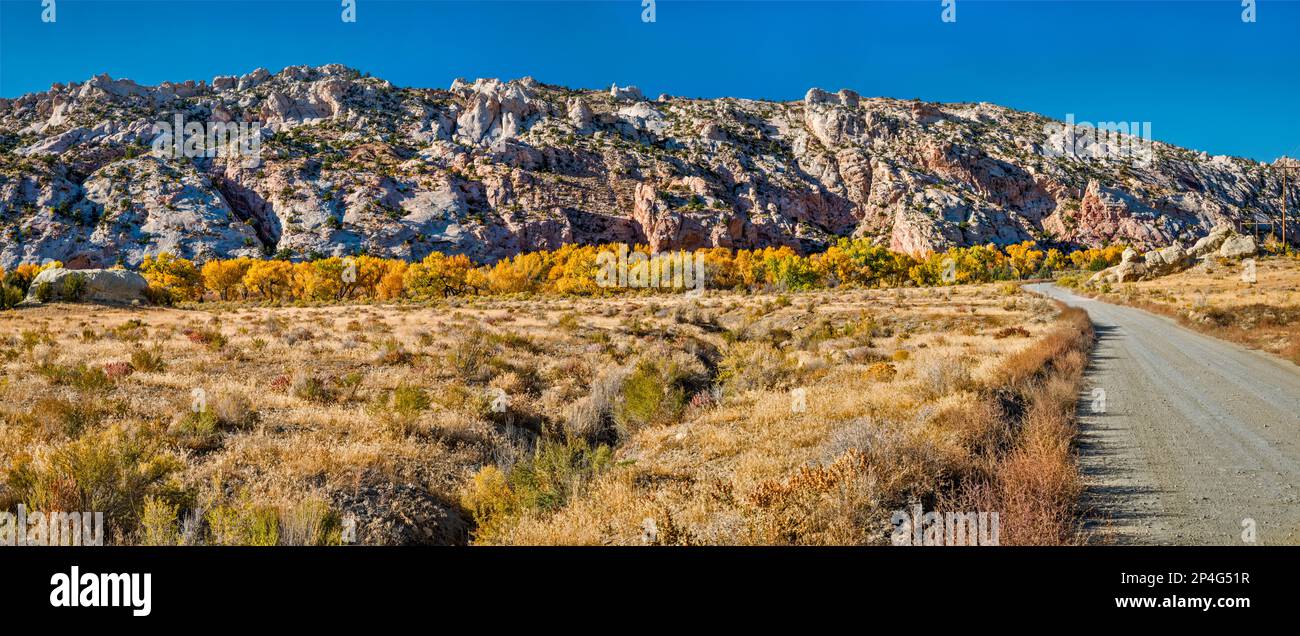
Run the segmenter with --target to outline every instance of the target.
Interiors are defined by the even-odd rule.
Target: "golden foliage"
[[[553,250],[526,252],[486,265],[476,265],[466,255],[432,252],[416,263],[364,255],[296,262],[250,258],[214,259],[201,264],[165,252],[145,258],[139,269],[153,289],[175,300],[236,299],[281,302],[414,299],[425,300],[462,295],[498,295],[536,293],[588,296],[612,294],[617,289],[601,285],[602,253],[650,254],[650,258],[636,258],[626,261],[628,280],[650,280],[657,265],[670,255],[652,254],[648,245],[569,245]],[[1095,270],[1118,262],[1126,245],[1115,245],[1063,254],[1059,249],[1040,250],[1032,240],[998,249],[993,244],[950,249],[918,257],[896,252],[865,239],[841,239],[822,253],[802,256],[788,246],[743,250],[714,247],[673,255],[701,261],[707,288],[763,292],[839,288],[876,288],[976,283],[1044,276],[1069,267]],[[62,265],[54,262],[43,265],[24,264],[0,278],[5,284],[23,292],[41,270]]]
[[[175,256],[167,252],[162,252],[154,256],[145,256],[139,271],[152,287],[166,292],[173,298],[181,300],[199,300],[203,293],[203,279],[199,269],[192,261]]]

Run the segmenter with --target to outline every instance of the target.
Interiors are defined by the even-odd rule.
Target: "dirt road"
[[[1096,513],[1090,527],[1097,543],[1199,545],[1240,545],[1252,519],[1258,544],[1300,544],[1300,366],[1184,329],[1171,320],[1139,310],[1088,299],[1052,285],[1040,284],[1026,288],[1087,310],[1094,322],[1099,339],[1078,409],[1082,427],[1081,462],[1087,489],[1084,502]]]

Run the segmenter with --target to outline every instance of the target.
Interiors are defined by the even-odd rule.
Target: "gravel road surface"
[[[1048,283],[1026,288],[1088,311],[1099,338],[1078,407],[1082,432],[1080,459],[1086,485],[1085,504],[1093,511],[1089,527],[1095,544],[1243,545],[1252,519],[1257,544],[1300,544],[1300,366],[1185,329],[1169,319],[1136,309],[1085,298]]]

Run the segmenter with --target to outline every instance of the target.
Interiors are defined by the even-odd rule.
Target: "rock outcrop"
[[[1214,259],[1241,259],[1253,256],[1259,251],[1253,237],[1236,233],[1230,225],[1220,225],[1213,228],[1210,233],[1198,240],[1192,247],[1185,249],[1178,243],[1142,254],[1128,247],[1123,253],[1120,264],[1096,273],[1088,280],[1087,285],[1116,284],[1156,278],[1188,269],[1200,263]]]
[[[148,86],[102,76],[14,99],[0,99],[0,268],[52,258],[76,267],[136,266],[145,256],[167,250],[189,258],[271,255],[297,259],[358,253],[418,259],[433,251],[463,253],[482,263],[564,243],[635,242],[665,249],[718,246],[738,249],[786,245],[804,253],[823,249],[843,237],[858,237],[914,254],[972,244],[1007,244],[1028,240],[1065,247],[1126,242],[1140,251],[1194,243],[1220,224],[1280,216],[1281,174],[1255,161],[1201,154],[1152,141],[1150,161],[1061,156],[1048,118],[987,104],[937,104],[810,89],[803,99],[788,102],[660,96],[651,102],[632,86],[577,91],[532,80],[456,80],[448,90],[401,88],[342,66],[326,65]],[[195,157],[153,156],[157,125],[178,117],[210,134],[213,124],[248,124],[258,160],[207,152],[206,137]],[[1172,261],[1143,259],[1144,267],[1159,269],[1183,265],[1172,253]]]
[[[635,86],[620,87],[616,84],[612,84],[609,93],[612,98],[617,101],[641,101],[645,99],[640,89]]]
[[[1222,258],[1233,259],[1238,259],[1254,255],[1257,251],[1257,247],[1254,239],[1249,236],[1235,235],[1237,236],[1229,236],[1222,244],[1218,252],[1218,256]]]
[[[1144,255],[1144,263],[1149,276],[1162,276],[1186,269],[1191,263],[1192,255],[1177,244],[1149,252]]]
[[[126,270],[95,269],[77,270],[62,268],[51,268],[41,272],[33,279],[25,303],[32,304],[51,301],[76,302],[89,302],[109,304],[142,304],[148,302],[146,291],[149,284],[140,274]]]

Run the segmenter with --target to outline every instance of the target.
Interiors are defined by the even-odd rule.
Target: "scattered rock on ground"
[[[457,545],[467,543],[469,524],[456,507],[441,500],[427,491],[409,484],[381,483],[335,494],[335,508],[341,510],[344,516],[351,515],[356,521],[356,543],[363,545]]]

